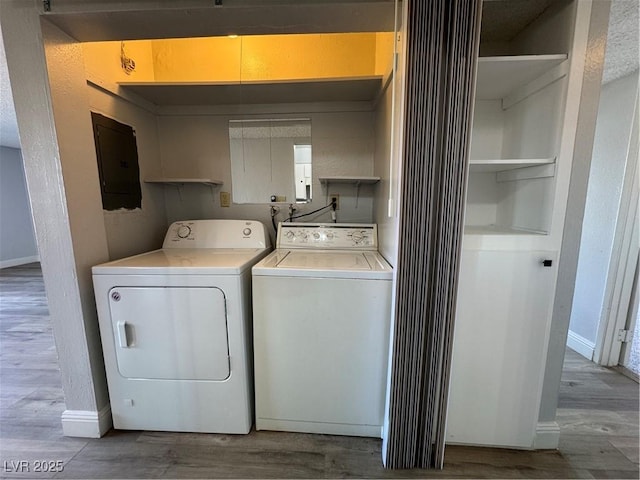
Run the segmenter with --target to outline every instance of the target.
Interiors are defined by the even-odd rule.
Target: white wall
[[[393,87],[389,84],[378,104],[375,114],[375,145],[374,174],[382,179],[375,189],[374,212],[374,222],[378,224],[379,244],[379,251],[391,265],[395,265],[397,261],[397,217],[389,215],[389,200],[392,190],[397,192],[397,186],[392,186],[392,182],[397,182],[397,178],[392,178],[392,172],[398,171],[393,161],[392,149]]]
[[[607,313],[603,310],[605,290],[608,279],[609,264],[613,251],[614,236],[619,209],[630,138],[632,119],[638,86],[638,71],[632,74],[604,85],[601,92],[585,211],[574,298],[570,323],[569,345],[589,357],[593,354],[600,320]],[[576,343],[581,341],[587,346],[591,345],[591,350],[582,348]]]
[[[203,177],[223,180],[224,185],[219,187],[188,185],[179,188],[170,186],[164,187],[168,221],[207,218],[227,218],[256,219],[270,226],[271,220],[268,205],[233,204],[229,207],[220,207],[220,191],[232,192],[228,123],[230,119],[259,118],[251,115],[204,114],[200,115],[186,113],[174,115],[158,115],[158,126],[162,168],[163,175],[167,177]],[[331,184],[330,192],[317,180],[321,176],[352,175],[373,175],[374,135],[372,112],[354,112],[345,111],[329,113],[307,113],[262,115],[261,118],[311,118],[312,150],[313,202],[297,205],[300,213],[308,212],[328,204],[327,193],[338,193],[340,197],[340,208],[337,212],[337,222],[373,222],[373,199],[371,186],[362,186],[356,202],[356,186]],[[322,215],[305,217],[304,221],[331,221],[328,211]],[[282,213],[286,212],[288,207],[281,204]],[[283,220],[286,215],[279,215],[277,220]]]
[[[6,147],[0,145],[0,225],[4,226],[0,230],[0,268],[23,264],[38,261],[38,255],[33,226],[31,212],[24,174],[23,163],[20,150]]]
[[[88,88],[89,106],[91,110],[133,127],[136,132],[136,139],[142,191],[142,207],[131,210],[122,209],[111,211],[103,211],[110,260],[121,258],[146,251],[160,248],[168,225],[166,218],[163,189],[156,185],[146,184],[141,180],[147,177],[159,177],[161,172],[160,161],[160,149],[155,115],[121,98],[89,84]],[[92,71],[87,72],[88,79],[92,77]]]

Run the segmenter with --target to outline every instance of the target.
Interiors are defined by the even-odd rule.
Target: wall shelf
[[[156,105],[168,106],[183,105],[210,105],[296,103],[360,101],[373,101],[381,90],[383,82],[383,76],[288,80],[263,82],[204,82],[200,83],[184,82],[119,82],[119,86],[125,91],[133,93]]]
[[[374,185],[380,181],[380,177],[374,176],[327,176],[323,177],[319,177],[320,182],[322,185],[326,185],[327,203],[329,202],[329,184],[350,184],[355,186],[356,200],[355,207],[358,207],[360,188],[361,185]]]
[[[339,183],[346,184],[353,184],[357,185],[368,184],[375,184],[380,181],[380,177],[374,176],[328,176],[324,177],[318,177],[321,184]]]
[[[144,180],[145,183],[157,184],[174,185],[180,186],[188,184],[198,184],[210,186],[214,186],[223,185],[223,181],[207,178],[167,178],[161,177],[159,178],[149,178]]]

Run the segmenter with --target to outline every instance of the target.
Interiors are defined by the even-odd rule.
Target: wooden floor
[[[54,346],[39,265],[31,265],[0,270],[0,477],[6,478],[368,478],[638,478],[638,384],[614,371],[592,364],[573,352],[567,351],[558,416],[562,431],[559,451],[535,452],[448,446],[444,471],[408,470],[386,470],[381,467],[381,441],[374,439],[268,432],[254,432],[245,436],[112,431],[102,439],[67,438],[62,435],[60,417],[64,407]],[[48,461],[62,472],[35,473],[33,469],[43,461]]]

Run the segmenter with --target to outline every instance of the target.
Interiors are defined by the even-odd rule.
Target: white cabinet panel
[[[453,443],[528,448],[533,447],[541,395],[556,273],[556,252],[464,250],[462,257],[454,340],[446,442]],[[553,261],[552,267],[544,267],[542,263],[546,258]]]
[[[109,293],[109,305],[119,374],[126,378],[162,379],[171,380],[224,380],[230,376],[227,323],[224,293],[220,289],[213,287],[194,288],[170,287],[113,287]]]

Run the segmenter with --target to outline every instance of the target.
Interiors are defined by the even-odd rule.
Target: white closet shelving
[[[556,167],[558,133],[561,129],[564,94],[564,82],[558,81],[567,75],[567,54],[484,57],[479,58],[475,110],[474,116],[465,232],[470,235],[538,235],[548,233],[553,205],[553,190]]]
[[[474,159],[470,160],[470,172],[475,173],[494,173],[503,172],[511,170],[544,165],[551,165],[555,163],[555,158],[544,158],[542,159],[487,159],[483,160],[479,159]]]
[[[553,54],[551,55],[526,55],[482,57],[478,58],[477,79],[476,98],[484,100],[491,99],[502,99],[507,97],[520,87],[529,83],[563,62],[567,59],[567,54]]]
[[[481,40],[480,50],[510,52],[507,56],[479,58],[473,122],[463,246],[461,255],[447,427],[447,443],[525,449],[557,449],[560,427],[547,416],[553,400],[542,395],[545,388],[555,389],[553,369],[561,367],[553,326],[555,290],[575,138],[571,133],[576,125],[577,117],[564,112],[575,111],[580,100],[579,82],[569,82],[569,75],[578,80],[583,74],[581,62],[570,62],[569,58],[581,58],[580,44],[559,41],[555,34],[559,31],[585,39],[588,26],[575,21],[580,10],[590,8],[577,0],[574,9],[550,9],[514,36],[497,41],[493,38]],[[509,15],[519,10],[517,2],[487,2],[494,10]],[[500,28],[500,23],[488,15],[482,18],[488,25],[485,32]],[[554,55],[529,55],[534,51],[547,52],[550,47],[566,53]],[[528,53],[515,56],[512,52]]]

